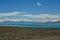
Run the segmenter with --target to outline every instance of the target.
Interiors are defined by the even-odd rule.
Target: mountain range
[[[40,24],[42,22],[30,22],[20,21],[16,22],[8,21],[3,21],[5,22],[0,22],[0,24]],[[48,23],[58,23],[59,25],[60,21],[55,21],[57,22],[45,22]]]
[[[14,22],[10,21],[6,21],[4,22],[0,22],[0,24],[36,24],[41,22],[28,22],[22,21]]]
[[[54,22],[47,22],[49,23],[60,24],[60,21],[56,21]]]

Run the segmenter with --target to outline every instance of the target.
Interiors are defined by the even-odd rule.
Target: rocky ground
[[[25,28],[13,27],[7,27],[3,26],[5,27],[0,26],[0,40],[60,40],[60,29],[52,29],[44,28],[46,29],[42,28]]]

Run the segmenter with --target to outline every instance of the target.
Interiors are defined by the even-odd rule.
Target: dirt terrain
[[[54,29],[44,28],[27,28],[15,27],[2,26],[0,26],[0,40],[60,40],[60,29],[56,28],[58,29]]]

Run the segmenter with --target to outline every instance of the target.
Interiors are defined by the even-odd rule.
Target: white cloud
[[[27,13],[25,12],[13,12],[9,13],[0,13],[0,17],[7,16],[15,16],[21,13]]]
[[[39,2],[37,2],[37,6],[41,6],[41,3]]]
[[[2,13],[1,12],[0,17],[7,16],[14,16],[18,14],[13,12],[11,13]]]
[[[51,20],[51,22],[55,22],[60,20],[55,19],[57,20]]]
[[[53,21],[57,21],[58,20],[59,22],[60,18],[60,15],[54,15],[45,13],[47,14],[43,13],[45,14],[40,14],[34,15],[36,14],[30,14],[26,12],[12,12],[10,13],[0,13],[0,22],[9,21],[15,21],[13,22],[20,21],[27,21],[32,22],[30,21],[39,22],[44,22]]]

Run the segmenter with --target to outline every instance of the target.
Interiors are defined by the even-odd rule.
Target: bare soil
[[[16,27],[3,26],[0,26],[0,40],[60,40],[60,29],[58,28],[52,29],[54,28],[28,28]]]

